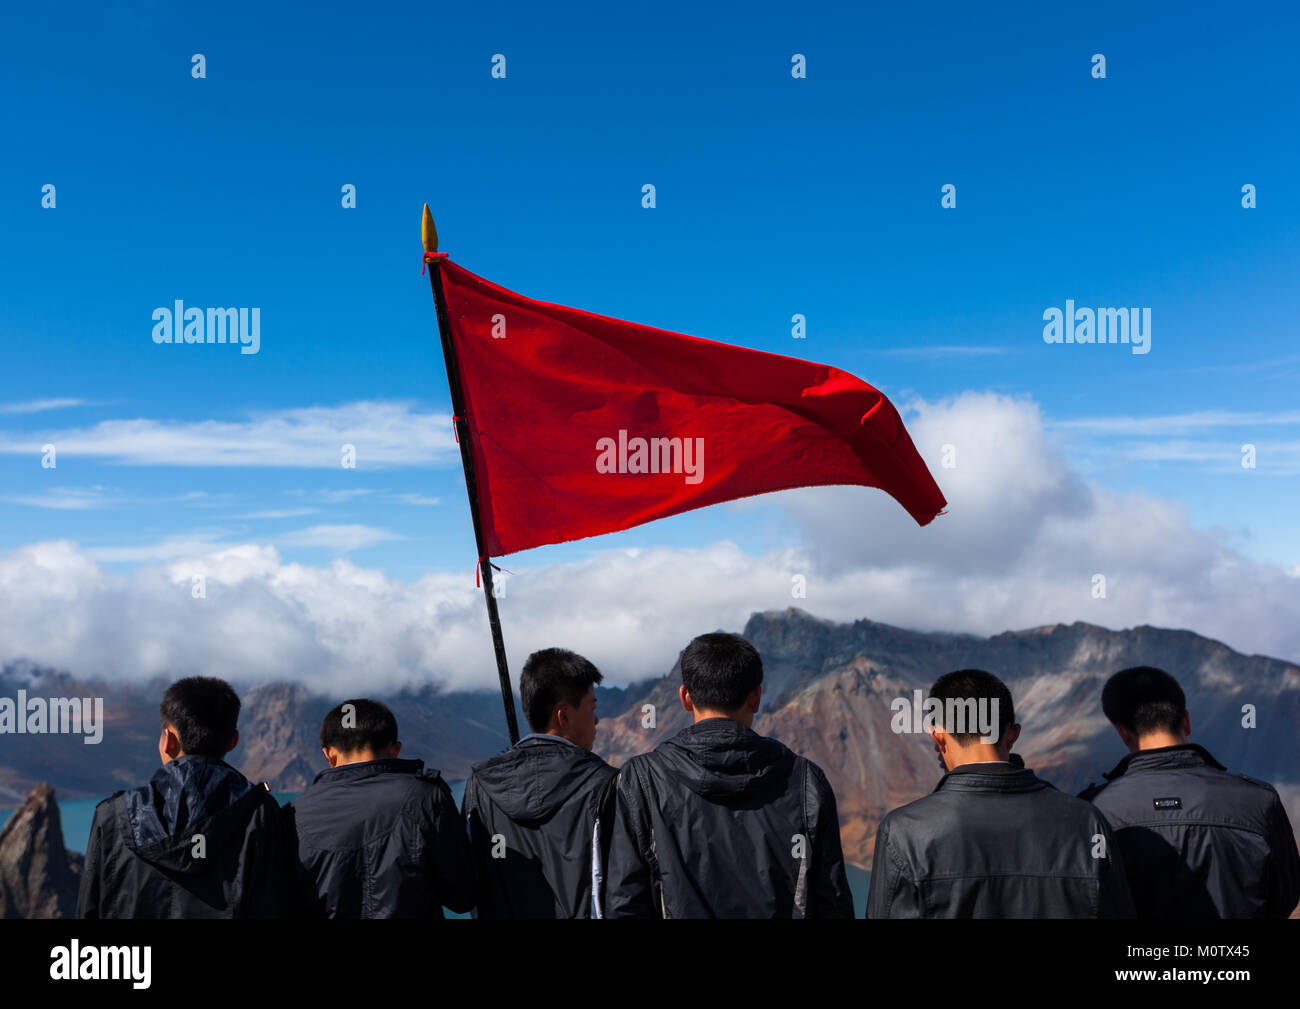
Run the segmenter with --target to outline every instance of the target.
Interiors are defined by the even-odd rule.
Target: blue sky
[[[464,8],[374,3],[291,9],[232,3],[205,12],[160,4],[66,6],[0,13],[0,127],[7,151],[0,163],[0,334],[0,552],[47,540],[72,539],[113,571],[216,543],[269,542],[285,560],[320,566],[341,555],[396,579],[472,568],[474,557],[430,292],[420,273],[419,210],[428,201],[448,253],[463,266],[521,294],[673,330],[834,364],[871,381],[902,406],[973,392],[1033,400],[1050,440],[1082,478],[1121,494],[1144,494],[1185,508],[1190,529],[1218,528],[1247,559],[1300,566],[1300,350],[1296,349],[1295,278],[1299,272],[1297,14],[1289,5],[985,5],[665,4],[641,11],[597,5],[482,4]],[[597,541],[543,548],[520,563],[562,563],[614,545],[698,547],[726,537],[757,553],[796,538],[777,503],[703,510]],[[261,350],[153,344],[151,312],[174,302],[261,308]],[[1042,312],[1071,298],[1080,306],[1146,306],[1152,310],[1152,350],[1044,344]],[[342,419],[388,443],[383,466],[363,443],[356,471],[296,447]],[[51,433],[62,447],[51,471],[31,447]],[[1257,444],[1258,468],[1240,468],[1242,443]],[[791,340],[792,314],[807,315],[808,339]],[[806,54],[807,79],[791,78],[791,54]],[[224,438],[238,465],[210,464]],[[940,208],[942,185],[957,186],[957,209]],[[340,207],[342,185],[356,185],[357,208]],[[192,54],[205,54],[207,78],[191,78]],[[657,208],[641,208],[643,184],[657,186]],[[1242,209],[1242,185],[1256,186],[1258,208]],[[1106,79],[1090,75],[1093,53],[1105,54]],[[44,184],[56,185],[57,208],[41,208]],[[490,76],[495,53],[506,55],[506,79]]]

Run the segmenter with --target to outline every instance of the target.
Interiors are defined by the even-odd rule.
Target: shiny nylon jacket
[[[649,753],[631,758],[620,770],[613,837],[607,873],[606,912],[609,917],[797,918],[852,917],[853,909],[844,866],[834,794],[820,768],[781,744],[729,718],[708,718],[683,729]]]
[[[466,787],[462,808],[481,880],[477,918],[582,918],[602,916],[602,875],[612,815],[613,780],[618,772],[598,756],[562,738],[539,734],[525,737],[508,750],[474,766]]]
[[[78,918],[224,918],[279,917],[285,913],[287,854],[283,839],[280,806],[263,785],[254,785],[221,759],[187,755],[167,763],[156,772],[148,785],[115,794],[96,806],[78,900]]]

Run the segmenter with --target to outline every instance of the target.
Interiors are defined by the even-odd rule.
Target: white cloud
[[[1283,426],[1300,424],[1300,410],[1265,412],[1215,410],[1143,417],[1132,416],[1080,418],[1055,422],[1047,426],[1054,429],[1075,430],[1096,434],[1157,436],[1187,434],[1198,430],[1237,427]]]
[[[103,487],[97,486],[89,488],[53,488],[43,494],[6,496],[0,499],[6,503],[57,510],[86,510],[102,507],[110,503]]]
[[[159,541],[145,544],[93,547],[85,550],[86,556],[102,563],[121,563],[132,564],[156,562],[204,553],[217,548],[216,544],[227,534],[220,531],[190,533],[169,537]]]
[[[346,552],[386,541],[405,538],[388,530],[357,524],[343,525],[320,525],[286,534],[277,539],[284,545],[303,547],[322,547],[341,552]]]
[[[983,633],[1080,620],[1117,628],[1147,623],[1193,630],[1247,652],[1300,659],[1300,570],[1253,562],[1231,548],[1221,533],[1193,528],[1179,503],[1107,489],[1079,477],[1045,434],[1039,410],[1031,401],[970,394],[942,403],[917,403],[908,427],[949,500],[949,513],[921,529],[884,492],[863,488],[812,488],[767,498],[793,518],[789,546],[755,558],[726,541],[699,548],[610,549],[573,563],[523,567],[504,560],[503,629],[514,673],[531,650],[552,645],[570,646],[594,659],[613,685],[663,673],[691,636],[718,628],[739,630],[751,612],[795,605],[832,620],[870,619],[915,628]],[[109,573],[96,562],[126,559],[123,551],[85,550],[70,542],[45,542],[0,555],[0,660],[23,657],[85,674],[128,676],[198,672],[245,680],[296,678],[326,693],[434,681],[457,687],[493,685],[495,673],[481,590],[475,588],[472,567],[404,582],[340,559],[325,567],[285,563],[274,546],[255,543],[226,546],[198,537],[153,546],[149,563],[127,574]],[[297,534],[337,549],[352,549],[383,529],[320,526]],[[191,598],[193,575],[206,576],[206,599]],[[939,465],[943,445],[956,447],[956,469]],[[1106,599],[1092,598],[1094,573],[1106,575]],[[807,576],[807,598],[792,597],[792,578]]]
[[[89,401],[77,398],[50,398],[23,402],[0,404],[0,415],[25,414],[87,405]]]
[[[313,492],[301,490],[286,491],[285,493],[296,496],[312,496],[326,503],[345,503],[359,497],[374,493],[372,488],[351,488],[336,490],[320,490]]]
[[[1278,566],[1253,562],[1230,547],[1224,533],[1193,528],[1181,503],[1137,493],[1118,493],[1081,478],[1046,434],[1039,409],[1029,400],[969,393],[941,403],[918,403],[908,428],[949,501],[949,513],[921,529],[886,495],[847,487],[798,490],[787,495],[816,569],[831,576],[825,592],[814,598],[815,580],[810,580],[808,609],[841,619],[859,616],[917,627],[989,633],[1005,629],[1081,620],[1115,628],[1145,623],[1192,629],[1242,649],[1293,658],[1300,656],[1300,630],[1286,614],[1300,611],[1300,587]],[[1093,575],[1106,576],[1106,599],[1092,598]],[[940,464],[944,445],[954,446],[956,467],[945,470]]]
[[[312,407],[254,413],[240,421],[170,421],[139,418],[103,421],[88,427],[28,433],[0,432],[0,454],[38,454],[42,444],[54,444],[61,457],[91,457],[122,464],[139,465],[341,468],[343,445],[355,445],[357,469],[436,465],[458,459],[447,414],[418,411],[406,402],[362,401],[335,407]]]

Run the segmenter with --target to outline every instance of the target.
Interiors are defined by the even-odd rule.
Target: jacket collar
[[[972,791],[996,791],[1003,792],[1026,791],[1046,785],[1032,771],[1023,767],[1023,763],[973,763],[963,764],[945,773],[933,790],[937,792],[945,788]]]
[[[713,716],[692,723],[679,730],[677,736],[684,738],[724,738],[751,735],[757,735],[752,728],[735,719],[722,716]]]
[[[514,744],[517,747],[527,743],[538,742],[557,742],[581,749],[576,743],[564,737],[549,733],[531,733],[522,737],[518,742]]]
[[[347,764],[323,770],[313,779],[313,784],[323,781],[338,781],[357,780],[386,773],[399,773],[418,774],[423,768],[423,760],[417,759],[384,758]]]
[[[1198,766],[1210,766],[1219,770],[1227,770],[1210,753],[1198,744],[1186,743],[1173,746],[1141,750],[1128,753],[1111,771],[1103,774],[1107,781],[1111,781],[1121,776],[1130,770]]]

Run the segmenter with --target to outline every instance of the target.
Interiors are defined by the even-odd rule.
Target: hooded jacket
[[[467,782],[462,807],[481,882],[476,918],[575,918],[602,917],[602,875],[612,816],[613,784],[617,771],[600,757],[559,736],[537,734],[526,736],[506,751],[474,766]]]
[[[340,765],[320,772],[308,789],[286,807],[286,828],[294,855],[294,893],[300,914],[315,918],[443,918],[443,905],[458,913],[470,911],[475,899],[475,878],[466,838],[449,788],[437,770],[424,768],[423,761],[389,758]]]
[[[1107,783],[1083,791],[1112,825],[1127,866],[1139,918],[1286,918],[1300,900],[1300,856],[1289,819],[1275,789],[1266,782],[1228,772],[1205,749],[1193,743],[1129,753],[1105,776]]]
[[[606,910],[609,917],[716,918],[853,917],[853,908],[843,860],[834,794],[820,768],[772,738],[761,736],[736,720],[716,716],[688,726],[650,752],[630,759],[619,771],[615,820],[607,878]]]
[[[975,763],[960,765],[943,776],[932,793],[886,814],[877,831],[866,916],[870,918],[1086,918],[1133,917],[1133,907],[1121,858],[1106,820],[1089,803],[1060,792],[1026,768],[1012,763]]]
[[[265,785],[254,785],[221,759],[186,755],[162,766],[146,786],[116,793],[96,806],[76,910],[80,918],[233,918],[278,917],[284,913],[287,860],[282,834],[280,807]]]

